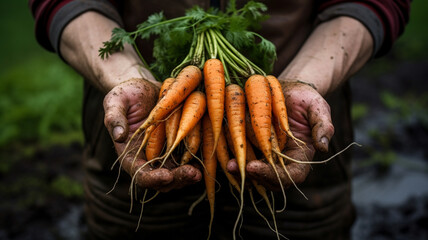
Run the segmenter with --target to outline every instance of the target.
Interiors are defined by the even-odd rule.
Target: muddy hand
[[[133,134],[144,121],[156,103],[158,96],[159,88],[151,83],[142,79],[131,79],[114,87],[105,97],[104,102],[105,117],[104,122],[113,140],[115,148],[119,158],[120,164],[125,171],[132,177],[137,185],[144,189],[148,188],[164,192],[180,188],[199,181],[202,176],[200,171],[190,165],[186,165],[171,169],[153,167],[149,164],[144,164],[147,162],[143,153],[136,155],[138,149],[142,141],[142,137],[136,137],[128,144]]]
[[[334,128],[331,121],[330,107],[321,95],[314,89],[306,84],[298,83],[283,83],[284,94],[287,108],[290,127],[295,137],[305,142],[306,146],[289,138],[283,153],[289,157],[301,161],[312,161],[316,150],[324,152],[328,152],[328,145],[330,140],[334,133]],[[248,163],[246,168],[248,177],[257,181],[268,189],[275,191],[281,190],[277,175],[270,164],[262,160],[255,160]],[[277,169],[284,187],[290,187],[293,183],[290,178],[297,184],[304,182],[310,170],[310,164],[302,163],[298,163],[291,161],[286,161],[287,174],[281,165],[277,165]],[[237,165],[235,161],[231,160],[228,165],[228,170],[236,175],[237,172]]]

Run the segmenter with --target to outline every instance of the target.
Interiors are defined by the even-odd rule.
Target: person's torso
[[[301,185],[302,191],[308,196],[309,200],[305,200],[294,188],[287,189],[287,213],[281,217],[286,222],[305,222],[305,228],[315,228],[323,222],[327,223],[333,218],[350,211],[342,205],[350,206],[350,154],[346,152],[328,163],[321,165],[314,165],[305,183]],[[277,49],[278,57],[273,74],[278,75],[287,65],[302,45],[312,30],[316,15],[316,7],[314,1],[305,1],[288,0],[284,1],[262,1],[267,5],[270,18],[263,23],[259,33],[274,43]],[[90,85],[86,84],[83,126],[88,142],[85,167],[88,174],[89,184],[97,187],[101,197],[103,192],[110,189],[115,180],[117,172],[110,170],[111,164],[115,161],[116,157],[111,139],[103,125],[103,107],[102,103],[103,95]],[[127,0],[120,3],[119,10],[124,19],[124,26],[128,31],[134,29],[150,15],[162,11],[167,18],[173,18],[183,15],[185,11],[195,5],[199,5],[205,9],[210,7],[210,0],[200,1],[193,0],[181,1],[172,1],[168,2],[159,0]],[[320,160],[344,148],[352,139],[352,129],[349,111],[350,101],[350,92],[346,84],[327,98],[332,110],[332,117],[336,132],[331,142],[330,153],[317,156]],[[141,51],[146,59],[151,59],[151,50],[152,46],[150,42],[140,42]],[[120,198],[120,192],[127,193],[127,182],[117,188],[124,187],[118,194],[112,193],[113,197]],[[228,2],[220,0],[220,7],[224,9]],[[313,209],[313,211],[301,216],[301,211],[307,211]],[[237,1],[239,8],[244,1]],[[98,122],[98,127],[94,128],[94,122]],[[128,201],[126,194],[123,201]],[[314,219],[310,220],[312,215]]]
[[[289,0],[275,1],[263,0],[262,2],[267,5],[269,18],[262,23],[262,28],[257,30],[261,35],[274,43],[276,47],[278,58],[276,62],[273,74],[278,75],[291,60],[305,40],[312,29],[315,18],[316,10],[314,1],[303,1]],[[134,30],[138,24],[144,21],[152,14],[162,12],[167,19],[178,17],[184,15],[185,11],[197,5],[205,9],[211,7],[210,0],[193,0],[179,1],[179,4],[171,4],[158,0],[146,0],[144,1],[136,0],[121,1],[120,12],[123,18],[125,30]],[[139,43],[144,59],[153,60],[151,54],[152,44],[149,42]],[[229,2],[224,0],[219,0],[220,9],[224,10]],[[237,5],[238,8],[242,7],[246,1],[238,0]]]

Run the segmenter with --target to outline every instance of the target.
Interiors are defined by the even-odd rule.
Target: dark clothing
[[[335,0],[317,0],[309,1],[314,8],[312,13],[322,15],[322,21],[338,16],[350,16],[362,22],[370,30],[375,42],[375,48],[374,55],[380,56],[386,53],[391,47],[400,34],[402,34],[405,26],[409,19],[410,5],[410,0],[361,0],[357,1]],[[129,18],[136,17],[128,15],[128,10],[136,10],[135,6],[140,1],[98,0],[29,0],[29,5],[32,13],[35,19],[35,31],[38,42],[45,48],[50,51],[57,51],[58,47],[59,37],[64,26],[70,21],[83,12],[88,11],[97,11],[121,24],[122,17]],[[168,17],[176,16],[183,12],[188,7],[196,5],[207,8],[211,2],[217,2],[223,9],[227,3],[227,0],[203,1],[199,0],[188,1],[183,4],[174,4],[173,11],[175,13]],[[289,14],[294,13],[296,5],[308,4],[297,1],[265,1],[260,2],[265,2],[269,7],[269,11],[273,11],[283,9],[288,9],[283,14]],[[150,9],[154,12],[162,11],[167,3],[163,1],[148,1],[144,9]],[[136,25],[130,25],[130,28],[135,28]],[[67,11],[59,11],[65,7]],[[145,20],[141,15],[139,19]],[[286,23],[289,19],[284,18]]]
[[[103,94],[85,81],[83,116],[83,128],[86,140],[84,164],[86,177],[85,181],[86,209],[88,224],[92,233],[100,238],[114,238],[129,239],[144,236],[148,239],[161,239],[173,236],[173,239],[206,239],[209,217],[208,202],[204,201],[195,208],[191,217],[187,215],[188,208],[202,193],[204,188],[203,183],[161,194],[145,205],[140,230],[134,234],[140,208],[138,202],[134,200],[134,211],[129,215],[130,201],[128,193],[130,177],[122,172],[114,191],[107,195],[105,194],[113,187],[119,167],[109,170],[117,156],[109,135],[103,124]],[[273,74],[278,75],[289,63],[310,33],[317,22],[344,15],[353,17],[361,21],[371,32],[374,39],[374,56],[384,54],[402,31],[408,19],[409,2],[387,1],[354,1],[350,4],[345,1],[293,1],[264,1],[268,6],[270,17],[262,26],[260,33],[276,45],[278,57]],[[287,207],[284,212],[277,214],[278,228],[281,233],[291,239],[349,239],[350,228],[355,218],[354,210],[351,200],[351,176],[350,167],[351,153],[347,151],[325,165],[313,165],[308,178],[300,187],[309,200],[305,200],[301,194],[294,188],[287,190]],[[196,4],[204,8],[209,7],[210,1],[185,0],[177,4],[167,4],[160,0],[130,1],[72,1],[30,1],[36,20],[36,34],[41,45],[50,50],[57,50],[61,32],[66,23],[82,12],[72,12],[78,3],[87,6],[86,10],[94,10],[104,14],[130,30],[143,21],[152,13],[163,11],[167,19],[183,15],[184,11]],[[327,97],[331,110],[335,133],[330,145],[330,152],[326,154],[316,155],[315,159],[324,159],[339,151],[352,142],[353,136],[350,112],[351,96],[349,86],[346,84]],[[224,179],[219,179],[223,186],[216,196],[216,208],[212,239],[231,239],[238,208],[235,200],[231,195]],[[243,225],[240,233],[244,239],[273,239],[275,235],[253,209],[249,199],[246,199]],[[151,59],[150,43],[145,43],[142,52],[146,59]],[[271,215],[261,201],[257,206],[268,219]],[[282,206],[282,194],[275,196],[276,206]],[[225,1],[219,0],[220,7],[225,7]]]

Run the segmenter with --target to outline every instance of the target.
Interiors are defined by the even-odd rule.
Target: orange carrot
[[[172,82],[165,94],[158,102],[152,110],[144,123],[139,127],[139,131],[145,130],[147,127],[151,125],[157,121],[161,120],[174,110],[177,106],[186,99],[199,84],[202,79],[202,75],[201,71],[197,66],[189,65],[182,69],[182,71],[177,75],[176,80]]]
[[[181,117],[181,109],[182,108],[174,110],[174,111],[167,119],[165,123],[165,128],[168,130],[164,133],[166,134],[167,150],[168,152],[171,147],[176,137],[180,121]]]
[[[235,153],[233,144],[231,134],[230,136],[230,132],[227,125],[224,125],[224,135],[225,135],[228,148],[234,156],[235,155],[236,155]]]
[[[216,190],[215,189],[215,181],[216,175],[217,161],[216,156],[211,153],[214,151],[214,139],[212,125],[208,115],[206,113],[202,121],[203,134],[202,151],[203,157],[203,161],[205,168],[204,177],[206,188],[207,197],[209,201],[210,207],[210,211],[211,215],[210,219],[208,239],[209,239],[214,216],[215,194]]]
[[[159,157],[165,144],[165,123],[161,122],[150,135],[147,144],[145,151],[146,156],[146,160],[149,161],[155,158]]]
[[[286,197],[284,188],[275,164],[271,139],[272,134],[271,130],[272,126],[272,100],[270,87],[266,77],[259,75],[253,75],[245,82],[245,91],[250,113],[251,122],[259,147],[266,159],[273,169],[279,181],[285,202]]]
[[[297,190],[307,199],[307,198],[304,193],[300,190],[292,178],[289,172],[286,167],[284,157],[283,159],[283,155],[279,155],[278,153],[277,158],[278,156],[278,161],[282,167],[284,171],[287,175],[290,180]],[[275,130],[275,129],[272,125],[271,130],[271,134],[272,134],[271,138],[273,150],[275,152],[281,152],[277,136]],[[283,209],[279,210],[279,212],[283,211],[285,208],[285,203]]]
[[[247,143],[246,148],[246,161],[247,163],[253,160],[257,160],[257,158],[253,148],[250,142],[249,141],[248,139],[246,142]]]
[[[171,77],[170,78],[166,78],[163,82],[161,88],[159,92],[159,99],[160,99],[165,95],[168,90],[168,89],[172,83],[177,79]]]
[[[216,153],[218,161],[219,162],[221,167],[227,178],[232,186],[240,192],[240,186],[238,182],[233,175],[228,172],[227,168],[227,164],[230,159],[230,157],[228,151],[228,146],[224,132],[224,128],[222,128],[219,136],[218,143],[216,150]]]
[[[212,58],[205,62],[203,71],[204,75],[204,80],[205,90],[207,97],[207,104],[209,116],[212,124],[214,137],[214,149],[216,149],[220,133],[223,120],[224,110],[224,101],[225,95],[224,91],[225,87],[225,79],[224,70],[222,62],[218,59]]]
[[[185,101],[183,107],[180,121],[179,126],[177,133],[176,138],[170,149],[169,149],[165,155],[164,160],[171,154],[178,145],[188,134],[197,124],[204,114],[206,110],[206,98],[204,93],[200,91],[193,91],[188,97]]]
[[[246,134],[247,140],[251,142],[255,148],[260,149],[254,131],[252,127],[251,121],[250,114],[247,110],[246,112],[246,120],[245,120],[247,124],[245,125],[246,129]]]
[[[245,95],[243,89],[239,85],[235,84],[231,84],[226,87],[225,102],[226,100],[226,115],[227,119],[228,127],[231,137],[236,160],[240,171],[241,179],[240,204],[240,208],[233,232],[234,232],[233,238],[235,239],[235,234],[237,226],[242,215],[243,208],[244,202],[244,194],[246,159],[246,148],[245,125]]]
[[[159,121],[162,120],[178,106],[187,98],[194,89],[198,86],[202,79],[202,74],[201,70],[197,66],[189,65],[182,69],[175,79],[170,85],[167,89],[168,89],[155,106],[152,110],[147,118],[144,122],[133,134],[129,140],[122,154],[118,158],[118,160],[123,158],[128,152],[129,147],[133,140],[149,127]],[[144,144],[140,144],[140,150],[143,145]]]
[[[245,96],[243,90],[239,85],[235,84],[231,84],[226,87],[226,114],[229,132],[230,133],[234,151],[240,171],[242,179],[244,180],[245,174],[246,148],[246,142],[245,119]]]
[[[271,97],[271,93],[268,82],[264,76],[260,75],[253,75],[245,82],[245,92],[251,119],[251,124],[253,129],[260,149],[263,153],[267,161],[272,161],[272,145],[270,139],[271,134],[272,108]]]
[[[273,208],[268,197],[266,188],[260,184],[256,181],[252,179],[251,181],[253,186],[256,190],[262,197],[265,201],[272,215],[274,224],[274,229],[270,226],[269,222],[266,219],[261,212],[259,212],[257,208],[253,198],[252,197],[252,189],[250,188],[249,190],[252,201],[255,208],[258,213],[265,219],[269,226],[276,234],[278,239],[279,239],[279,231],[278,231],[276,222],[275,213]],[[247,142],[247,163],[249,162],[257,159],[256,155],[252,146],[250,142],[248,140]]]
[[[273,113],[276,119],[277,119],[282,130],[283,131],[294,140],[300,143],[305,144],[303,141],[295,137],[290,129],[289,123],[288,120],[287,109],[285,103],[285,98],[282,89],[282,87],[278,80],[275,76],[269,75],[266,78],[269,83],[270,89],[271,87],[272,101],[272,107]]]
[[[193,157],[197,152],[202,141],[201,126],[202,124],[200,120],[196,125],[189,133],[185,138],[186,148],[186,150],[182,156],[181,161],[181,165],[187,164]]]
[[[274,117],[272,120],[272,124],[275,130],[276,135],[278,142],[279,150],[282,151],[285,147],[287,140],[287,135],[284,130],[283,132],[282,130],[277,119],[277,118]]]
[[[167,90],[172,83],[173,82],[175,81],[175,78],[168,78],[163,81],[159,94],[158,101],[165,95]],[[143,139],[140,148],[141,148],[145,147],[150,136],[152,132],[157,126],[156,124],[153,124],[146,129],[144,138]],[[140,151],[139,149],[138,153]]]

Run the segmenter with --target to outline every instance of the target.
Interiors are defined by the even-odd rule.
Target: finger
[[[283,160],[286,161],[286,168],[287,172],[284,171],[286,175],[286,184],[291,185],[303,183],[309,173],[310,169],[310,163],[302,163],[294,162],[293,159],[301,162],[308,161],[312,160],[315,153],[313,146],[309,146],[304,148],[292,148],[285,151],[283,154],[289,158]]]
[[[157,168],[152,166],[151,163],[143,159],[143,155],[142,153],[137,157],[135,157],[135,151],[132,151],[127,154],[121,160],[121,167],[131,176],[133,183],[135,183],[142,188],[145,189],[149,188],[150,189],[158,190],[170,184],[173,180],[173,174],[168,169],[162,168]]]
[[[229,172],[236,177],[239,177],[240,175],[240,173],[238,165],[236,161],[236,159],[231,159],[227,164],[227,168],[228,172]]]
[[[150,189],[158,190],[162,189],[170,184],[174,179],[174,177],[170,170],[163,168],[154,168],[143,160],[134,162],[131,166],[131,177],[135,178],[135,183],[142,188],[145,189],[149,188]],[[126,167],[128,166],[124,166],[124,168]]]
[[[309,114],[308,115],[308,120],[312,130],[312,136],[314,145],[316,149],[323,152],[327,152],[329,143],[334,133],[334,127],[332,123],[331,116],[330,108],[328,104],[325,100],[320,97],[320,98],[312,102],[308,110]]]
[[[274,170],[271,165],[270,165],[265,162],[258,160],[253,160],[247,164],[246,168],[249,179],[250,178],[257,181],[258,183],[262,185],[266,188],[273,191],[277,191],[281,190],[279,181],[277,176]],[[277,167],[277,169],[279,176],[284,176],[283,171],[283,170]],[[284,177],[280,177],[281,181],[284,182]]]
[[[227,171],[233,176],[238,183],[241,183],[242,178],[241,177],[241,173],[239,169],[239,167],[237,163],[236,159],[230,159],[226,167]],[[251,182],[246,176],[245,181],[245,187],[247,187],[251,186]]]
[[[118,94],[114,88],[113,90],[106,95],[103,102],[105,114],[104,119],[104,123],[110,135],[115,142],[123,142],[127,139],[128,133],[128,123],[126,115],[127,111],[127,108],[121,98],[119,92]]]
[[[293,162],[294,161],[288,160],[284,170],[284,167],[280,164],[276,164],[275,169],[269,164],[263,161],[258,160],[254,160],[247,164],[247,169],[248,175],[270,190],[277,191],[281,190],[281,184],[278,182],[280,181],[285,189],[291,186],[300,184],[304,182],[310,170],[310,166],[309,164]],[[283,153],[290,158],[300,161],[307,161],[310,159],[312,159],[314,150],[309,149],[305,150],[298,148],[294,148]]]
[[[167,169],[163,168],[151,169],[149,167],[148,171],[147,169],[142,169],[136,173],[136,181],[137,185],[144,189],[149,188],[147,189],[152,189],[162,191],[166,188],[174,181],[174,177],[171,171]]]
[[[171,171],[173,176],[173,181],[159,189],[159,191],[163,192],[167,192],[174,189],[180,189],[189,185],[191,185],[201,181],[202,177],[202,173],[196,168],[191,165],[187,164],[183,165],[176,168]]]

